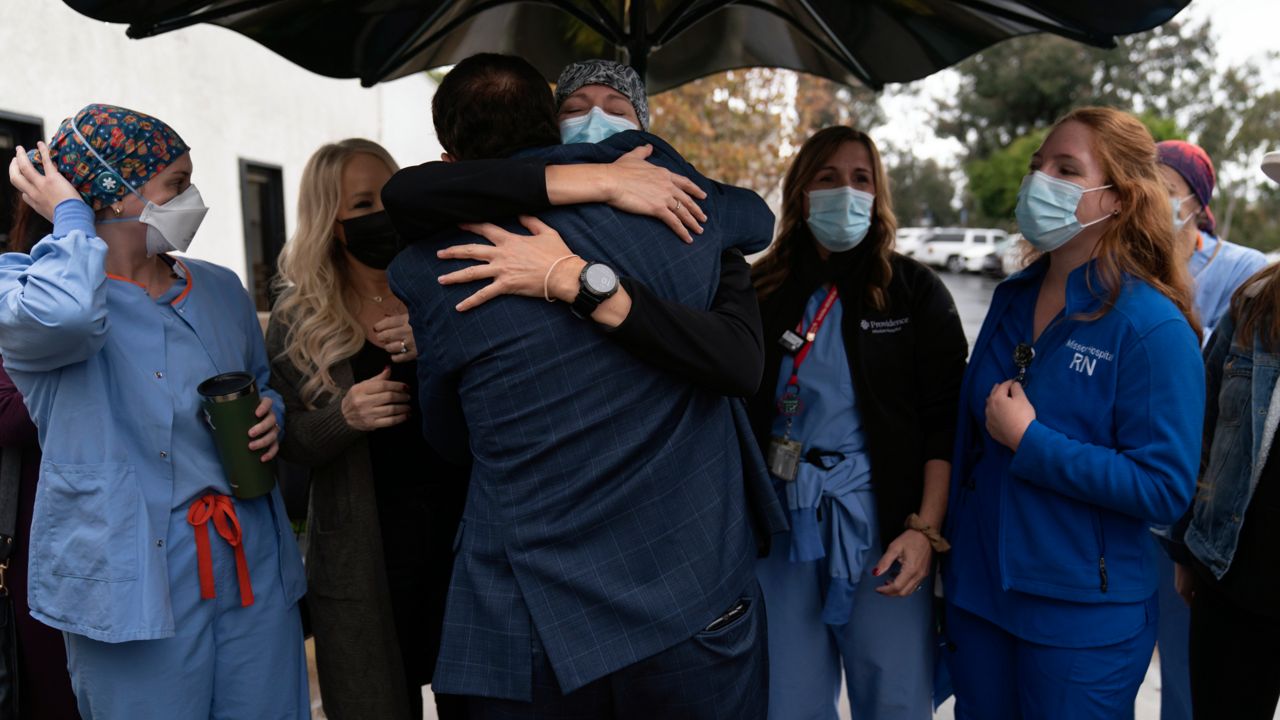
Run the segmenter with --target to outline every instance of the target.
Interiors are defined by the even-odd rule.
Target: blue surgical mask
[[[629,130],[639,130],[638,126],[626,118],[606,113],[598,107],[593,107],[589,113],[560,121],[561,142],[565,144],[580,143],[598,143],[617,133]]]
[[[1042,252],[1050,252],[1062,246],[1086,228],[1109,219],[1110,214],[1084,224],[1079,223],[1076,213],[1083,194],[1112,187],[1107,185],[1087,189],[1068,181],[1055,178],[1040,171],[1035,171],[1024,178],[1018,194],[1015,213],[1020,231],[1032,246]]]
[[[1192,198],[1195,194],[1188,194],[1188,196],[1171,198],[1171,202],[1173,215],[1173,224],[1175,231],[1181,231],[1186,225],[1195,216],[1195,212],[1185,218],[1181,217],[1181,212],[1183,203]]]
[[[807,223],[816,240],[830,252],[842,252],[854,248],[865,238],[870,226],[874,195],[845,186],[838,188],[812,191],[808,192],[809,208]]]

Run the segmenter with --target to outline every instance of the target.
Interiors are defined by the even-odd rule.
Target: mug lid
[[[231,400],[256,392],[256,380],[254,376],[246,372],[231,372],[217,375],[202,382],[197,389],[198,393],[208,399],[220,402]]]

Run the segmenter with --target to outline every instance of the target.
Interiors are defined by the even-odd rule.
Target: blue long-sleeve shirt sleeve
[[[1115,422],[1117,443],[1116,449],[1080,442],[1035,420],[1030,424],[1012,460],[1011,471],[1019,479],[1156,524],[1175,523],[1191,504],[1200,458],[1201,423],[1204,417],[1204,372],[1196,340],[1188,326],[1179,321],[1166,321],[1137,340],[1120,367],[1117,386],[1123,396],[1117,400],[1113,418],[1099,417],[1098,422]]]
[[[29,255],[10,253],[0,256],[0,353],[9,369],[30,372],[48,371],[85,360],[100,350],[104,343],[108,325],[106,301],[105,243],[95,235],[92,210],[80,199],[69,199],[55,208],[53,233],[40,241]]]

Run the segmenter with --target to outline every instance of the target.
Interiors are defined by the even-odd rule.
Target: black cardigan
[[[951,460],[959,392],[967,354],[967,342],[951,295],[933,271],[909,258],[894,253],[886,309],[880,312],[870,307],[864,292],[867,263],[855,262],[836,279],[843,308],[842,331],[863,429],[867,436],[872,481],[883,549],[902,532],[907,515],[918,511],[923,495],[923,467],[931,459]],[[804,310],[784,298],[809,297],[819,283],[793,293],[777,292],[761,300],[766,345],[765,374],[759,391],[749,402],[750,421],[762,448],[767,446],[776,412],[775,388],[784,351],[777,341],[784,329],[794,329]]]

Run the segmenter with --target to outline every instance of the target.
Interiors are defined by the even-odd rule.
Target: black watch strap
[[[585,288],[581,288],[570,309],[574,315],[580,319],[588,319],[603,302],[605,298],[600,297],[589,292]]]

